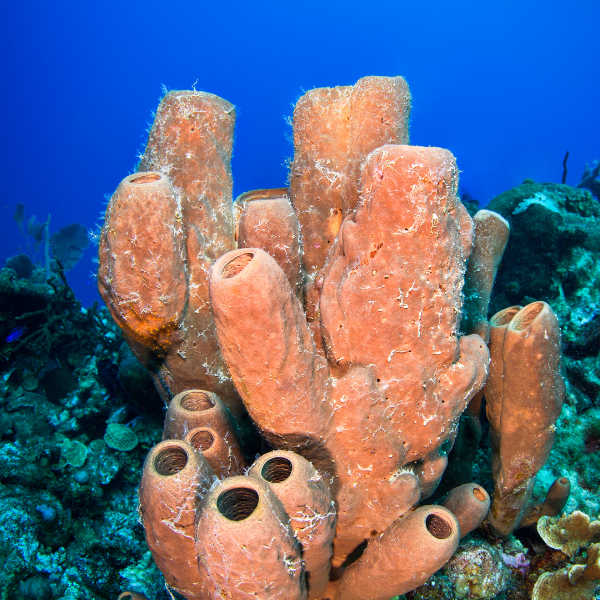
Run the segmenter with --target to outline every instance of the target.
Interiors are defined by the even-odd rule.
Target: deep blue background
[[[238,115],[233,169],[236,194],[250,189],[286,185],[285,159],[292,156],[291,129],[285,122],[299,96],[309,88],[351,84],[364,75],[403,75],[408,81],[413,97],[411,144],[447,147],[456,155],[461,173],[461,187],[483,203],[528,177],[541,181],[560,181],[565,150],[570,150],[568,183],[577,184],[586,162],[600,157],[600,3],[596,0],[543,1],[404,0],[372,2],[299,0],[295,2],[106,1],[102,3],[59,1],[53,2],[9,2],[0,11],[2,194],[0,205],[1,264],[22,245],[22,238],[12,218],[17,201],[42,222],[51,213],[51,232],[77,220],[89,228],[100,222],[105,203],[103,196],[112,193],[122,178],[133,170],[164,84],[168,89],[199,89],[221,95],[236,105]],[[99,297],[89,276],[94,270],[92,248],[68,278],[85,305]]]

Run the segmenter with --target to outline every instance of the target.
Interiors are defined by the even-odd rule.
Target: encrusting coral
[[[559,570],[553,573],[544,573],[537,581],[531,596],[532,600],[592,600],[597,597],[596,593],[600,585],[600,544],[594,544],[588,548],[586,564],[577,564]]]
[[[585,600],[597,597],[595,593],[600,587],[600,543],[597,543],[600,538],[600,520],[591,521],[589,516],[579,510],[559,518],[544,516],[539,519],[536,529],[549,547],[559,549],[572,559],[582,548],[586,549],[587,557],[582,557],[582,560],[554,572],[547,572],[542,574],[537,581],[531,596],[533,600]]]
[[[463,486],[447,499],[447,506],[419,506],[436,488],[444,472],[461,414],[486,381],[490,353],[480,334],[459,335],[466,264],[473,245],[474,223],[457,196],[458,170],[449,150],[408,146],[409,91],[403,78],[365,77],[354,86],[309,91],[298,103],[294,115],[295,156],[290,189],[251,191],[232,203],[230,162],[235,109],[223,99],[201,92],[169,92],[160,104],[139,173],[125,178],[110,201],[100,243],[99,288],[108,308],[169,406],[162,442],[147,457],[140,492],[140,506],[148,544],[169,585],[191,600],[206,598],[387,598],[419,587],[453,555],[462,533],[477,527],[486,514],[490,497],[477,485]],[[481,298],[471,317],[486,327],[487,301],[505,238],[490,239],[491,251],[480,259],[472,282],[481,278]],[[249,417],[260,434],[265,452],[246,472],[239,432],[229,412],[247,425]],[[492,214],[479,216],[482,223],[498,220]]]
[[[595,542],[600,541],[600,520],[591,520],[588,515],[580,511],[574,511],[573,513],[559,517],[541,517],[537,524],[537,531],[548,546],[555,549],[559,549],[570,557],[572,557],[582,548],[584,548]]]

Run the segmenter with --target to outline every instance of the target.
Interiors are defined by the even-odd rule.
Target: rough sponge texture
[[[298,218],[302,231],[305,307],[309,323],[316,323],[319,316],[319,299],[323,267],[344,218],[356,209],[359,199],[360,180],[364,161],[370,152],[385,144],[408,144],[408,123],[412,99],[404,78],[370,76],[361,79],[355,85],[310,90],[297,103],[294,112],[294,146],[295,154],[291,172],[290,197]],[[321,345],[319,327],[315,324],[313,332],[317,346]]]
[[[196,538],[199,573],[207,584],[210,598],[230,598],[234,600],[306,600],[306,586],[300,546],[289,523],[289,518],[282,504],[266,483],[255,477],[232,477],[220,483],[205,496],[199,509],[196,527]]]
[[[497,537],[506,537],[517,527],[528,505],[538,472],[548,459],[555,437],[555,423],[560,413],[565,396],[565,387],[560,370],[561,364],[561,339],[558,319],[550,306],[543,302],[535,302],[521,309],[512,307],[498,313],[491,319],[490,342],[492,366],[485,390],[492,448],[492,470],[495,486],[495,493],[489,516],[490,529]]]
[[[189,244],[193,233],[197,238],[198,245],[207,259],[214,260],[224,252],[232,248],[234,240],[234,229],[232,209],[232,177],[230,164],[233,146],[233,134],[235,122],[235,108],[231,103],[215,95],[202,92],[173,91],[166,94],[159,107],[149,137],[145,153],[138,167],[142,171],[160,171],[168,176],[179,196],[183,222]]]
[[[409,460],[422,459],[449,437],[456,419],[464,409],[467,401],[481,386],[486,376],[487,350],[478,336],[458,338],[458,328],[465,264],[470,251],[473,225],[468,214],[456,196],[457,170],[453,156],[445,149],[403,146],[383,146],[369,156],[363,173],[361,206],[343,224],[325,273],[321,303],[322,324],[327,356],[337,371],[343,371],[351,365],[375,364],[379,388],[384,392],[389,417],[405,439]]]
[[[234,106],[215,95],[199,92],[178,91],[168,93],[160,104],[139,169],[143,171],[124,180],[110,200],[100,242],[99,290],[116,322],[120,325],[133,351],[151,374],[165,403],[182,390],[196,388],[216,392],[235,415],[240,416],[243,410],[219,351],[208,296],[208,280],[213,261],[223,253],[235,247],[232,202],[232,181],[230,165],[235,117]]]
[[[435,488],[446,464],[440,447],[452,436],[460,413],[486,379],[488,350],[480,336],[457,337],[457,317],[460,313],[462,278],[471,241],[472,221],[455,196],[456,167],[452,155],[445,150],[386,145],[370,154],[364,167],[362,195],[356,213],[345,220],[335,242],[325,274],[321,298],[321,322],[326,342],[326,358],[318,354],[301,307],[283,271],[272,257],[258,249],[236,250],[216,261],[211,280],[211,299],[221,348],[237,388],[254,422],[272,445],[300,453],[332,477],[334,496],[338,506],[338,529],[332,564],[340,564],[369,533],[382,531],[418,502],[420,479],[422,495]]]
[[[99,290],[113,317],[128,338],[153,351],[164,351],[175,342],[186,299],[186,287],[183,247],[183,233],[180,227],[175,226],[180,214],[176,196],[169,179],[158,173],[142,173],[126,176],[113,195],[107,209],[104,226],[101,235],[99,253],[100,266],[98,276]],[[148,213],[157,214],[159,218],[147,219]]]

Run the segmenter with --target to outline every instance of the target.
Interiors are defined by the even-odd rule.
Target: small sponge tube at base
[[[248,471],[248,475],[264,480],[282,503],[290,519],[290,523],[302,548],[302,556],[307,574],[309,598],[320,598],[326,587],[329,579],[332,543],[336,528],[336,511],[330,495],[329,485],[308,460],[293,452],[277,450],[265,454],[258,458]]]
[[[461,534],[461,538],[477,528],[487,515],[490,505],[490,499],[489,495],[485,489],[476,483],[467,483],[451,490],[443,504],[443,506],[452,512],[459,522]]]
[[[403,594],[420,586],[425,582],[449,560],[456,550],[460,535],[460,528],[456,517],[446,508],[438,506],[423,506],[396,521],[380,535],[370,540],[361,558],[346,569],[337,589],[336,600],[361,600],[366,597],[372,600],[387,600],[393,596]]]
[[[305,600],[307,596],[306,584],[300,546],[289,523],[289,519],[281,502],[265,482],[252,476],[235,476],[219,482],[204,498],[199,507],[196,532],[196,553],[198,557],[198,569],[209,590],[209,597],[233,600],[270,600],[276,598],[285,598],[289,600]]]
[[[166,440],[153,447],[147,456],[144,464],[139,493],[140,508],[146,541],[156,564],[163,574],[167,583],[189,600],[196,600],[205,594],[205,588],[198,572],[194,539],[195,515],[199,500],[216,481],[214,472],[202,455],[187,443],[179,440]]]

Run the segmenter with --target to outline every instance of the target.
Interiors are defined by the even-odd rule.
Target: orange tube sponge
[[[171,91],[166,94],[159,105],[144,154],[139,165],[139,170],[160,171],[168,176],[179,195],[181,205],[182,221],[187,240],[196,237],[204,255],[213,261],[223,253],[234,247],[234,228],[232,208],[232,177],[230,163],[233,147],[233,135],[235,123],[235,107],[225,99],[205,92],[187,91]]]
[[[323,334],[328,360],[338,374],[354,364],[376,364],[376,376],[385,397],[393,427],[404,439],[409,462],[423,459],[450,437],[460,414],[470,399],[482,386],[487,373],[488,350],[479,336],[457,337],[465,262],[471,248],[472,220],[456,196],[457,170],[453,156],[447,150],[404,146],[383,146],[370,154],[364,166],[361,203],[355,213],[344,221],[325,273],[320,305]]]
[[[218,348],[208,297],[208,276],[213,261],[223,253],[235,247],[232,205],[232,181],[230,165],[235,117],[234,105],[216,96],[200,92],[168,92],[159,106],[139,168],[150,173],[140,173],[125,179],[109,203],[100,246],[99,290],[114,318],[123,329],[127,340],[136,355],[153,376],[159,392],[166,403],[178,392],[191,388],[202,388],[216,392],[237,417],[243,415],[243,407],[232,385]]]
[[[453,489],[448,495],[443,504],[445,508],[451,511],[456,517],[460,526],[461,538],[477,528],[487,515],[490,505],[490,498],[486,490],[477,484],[473,483],[468,483]]]
[[[211,298],[222,351],[251,418],[274,447],[296,451],[310,461],[325,475],[333,478],[333,491],[338,509],[338,521],[333,565],[337,566],[374,530],[381,531],[418,501],[418,485],[414,473],[402,469],[404,454],[398,435],[389,431],[386,405],[378,391],[374,376],[369,369],[357,367],[338,380],[330,380],[326,360],[317,354],[300,305],[283,272],[274,259],[258,248],[229,252],[215,263],[211,280]]]
[[[203,456],[214,471],[217,477],[222,478],[230,476],[243,474],[245,465],[245,462],[240,452],[234,453],[226,441],[213,429],[209,427],[197,427],[189,431],[184,437],[184,441],[192,446],[197,450],[201,452]]]
[[[166,440],[154,446],[146,458],[139,491],[140,509],[147,544],[151,551],[155,562],[165,577],[166,582],[189,600],[201,600],[207,597],[205,586],[198,572],[194,539],[194,525],[198,500],[217,481],[213,471],[201,454],[188,444],[178,440]]]
[[[550,487],[542,504],[540,511],[539,517],[545,516],[554,517],[560,514],[564,508],[570,495],[571,488],[571,484],[568,478],[564,477],[558,477]]]
[[[485,389],[493,456],[492,470],[495,486],[495,492],[489,516],[490,530],[497,537],[507,536],[517,527],[529,502],[537,473],[547,460],[554,440],[555,430],[554,424],[560,413],[565,395],[565,389],[561,374],[561,339],[558,319],[550,306],[543,302],[535,302],[516,312],[514,306],[491,318],[490,351],[493,366]]]
[[[222,436],[227,437],[230,431],[233,435],[233,423],[229,412],[217,395],[206,390],[192,389],[177,394],[169,404],[165,417],[162,439],[182,439],[190,429],[201,426],[211,426],[217,429]]]
[[[405,80],[400,77],[364,77],[354,86],[312,89],[297,102],[294,112],[294,146],[295,152],[290,189],[291,201],[298,215],[304,240],[303,266],[310,276],[322,267],[344,217],[356,208],[362,160],[373,150],[386,143],[408,143],[408,119],[410,112],[410,94]]]
[[[474,215],[475,233],[473,250],[469,259],[465,276],[465,294],[462,329],[465,333],[480,333],[477,329],[481,330],[481,322],[487,321],[488,306],[497,271],[509,238],[510,227],[507,221],[500,215],[494,212],[486,210],[480,210]]]
[[[237,230],[238,248],[261,248],[275,259],[285,273],[290,285],[300,300],[302,300],[302,280],[300,238],[299,224],[294,210],[290,202],[287,188],[269,190],[257,190],[248,192],[237,198],[234,207],[240,214]]]
[[[235,113],[231,104],[210,94],[178,91],[166,95],[158,111],[140,168],[152,170],[124,183],[109,205],[100,253],[100,288],[134,351],[153,376],[166,403],[173,398],[165,422],[166,439],[149,455],[140,494],[148,542],[168,581],[188,597],[299,598],[313,598],[334,598],[336,582],[325,583],[330,565],[343,591],[337,598],[385,598],[417,587],[445,562],[456,547],[460,527],[444,507],[414,508],[436,488],[447,463],[446,455],[455,438],[458,417],[486,378],[489,352],[480,335],[459,336],[465,266],[473,243],[473,222],[457,197],[458,173],[453,155],[442,149],[393,145],[407,142],[410,95],[403,78],[367,77],[351,87],[314,90],[300,100],[294,114],[295,155],[289,198],[286,189],[253,191],[237,199],[238,228],[232,211],[230,161]],[[235,417],[249,415],[258,431],[277,452],[259,460],[248,477],[227,477],[243,468],[243,458],[220,398]],[[308,571],[305,579],[301,551]]]
[[[569,498],[571,489],[571,484],[568,478],[564,477],[558,477],[550,487],[543,502],[539,504],[532,506],[526,510],[524,515],[519,524],[519,527],[526,527],[537,523],[541,517],[556,517],[562,512]]]
[[[499,443],[494,433],[499,431],[500,427],[504,378],[503,342],[507,326],[513,318],[523,307],[516,305],[504,309],[496,313],[490,320],[490,326],[488,346],[490,351],[490,357],[489,374],[484,387],[484,393],[486,401],[486,413],[491,425],[491,438],[492,446]]]
[[[207,585],[211,598],[227,598],[233,600],[277,599],[294,600],[306,599],[306,587],[299,545],[290,526],[289,519],[279,499],[264,481],[253,477],[232,477],[221,482],[204,497],[199,509],[196,534],[199,571]]]
[[[290,523],[302,548],[302,556],[305,566],[309,598],[321,598],[329,579],[330,563],[332,552],[332,542],[335,531],[336,513],[329,491],[329,486],[308,461],[296,453],[283,451],[274,451],[261,456],[248,471],[248,475],[262,479],[267,482],[282,503],[290,519]]]
[[[212,447],[211,455],[216,462],[209,461],[219,476],[226,475],[240,474],[247,465],[239,442],[234,421],[226,406],[221,402],[217,395],[205,390],[187,390],[174,397],[167,410],[163,431],[163,439],[185,439],[188,433],[201,427],[213,429],[217,437],[208,446],[209,436],[205,436],[204,441],[200,443],[201,436],[195,438],[199,446],[189,440],[185,440],[198,449],[207,450]]]
[[[384,532],[371,540],[359,560],[347,568],[336,590],[336,599],[343,600],[387,600],[392,596],[404,594],[423,584],[448,561],[457,548],[460,535],[460,530],[457,520],[449,510],[438,506],[423,506],[395,522]]]
[[[268,440],[276,447],[295,450],[312,460],[312,449],[318,452],[318,447],[325,438],[330,417],[328,404],[322,400],[328,396],[328,370],[325,360],[318,356],[300,304],[290,287],[285,274],[273,258],[261,249],[242,249],[225,254],[216,262],[212,271],[210,295],[221,348],[234,382],[242,397],[250,416]]]
[[[98,283],[100,293],[116,323],[120,326],[127,338],[151,351],[164,353],[179,340],[178,330],[183,314],[187,289],[184,262],[184,239],[181,231],[174,226],[180,214],[174,191],[168,178],[157,172],[142,172],[126,177],[117,188],[107,208],[106,220],[100,237]],[[147,218],[148,213],[159,214],[160,218]],[[163,277],[162,273],[169,273],[169,277]]]
[[[418,475],[412,468],[403,468],[406,461],[402,436],[391,431],[387,407],[383,394],[378,390],[374,368],[355,367],[341,378],[332,380],[331,408],[332,419],[325,447],[332,458],[331,473],[334,477],[332,487],[338,514],[338,518],[332,567],[340,567],[354,550],[375,532],[381,532],[399,517],[405,514],[418,503],[420,494]]]
[[[355,215],[345,221],[326,271],[321,300],[321,323],[326,334],[328,363],[317,352],[301,308],[277,262],[259,249],[238,250],[222,256],[212,270],[210,293],[221,348],[237,388],[254,422],[275,447],[296,451],[333,478],[332,490],[339,514],[332,564],[339,567],[351,552],[374,531],[381,532],[419,500],[418,477],[426,494],[434,490],[446,464],[440,446],[452,437],[458,416],[485,378],[488,356],[487,348],[478,335],[458,338],[456,330],[465,260],[470,248],[472,221],[455,196],[455,165],[450,153],[437,149],[385,146],[371,154],[365,166],[363,197]],[[423,257],[428,256],[426,274],[421,269]],[[395,235],[406,230],[405,237],[399,242]]]

